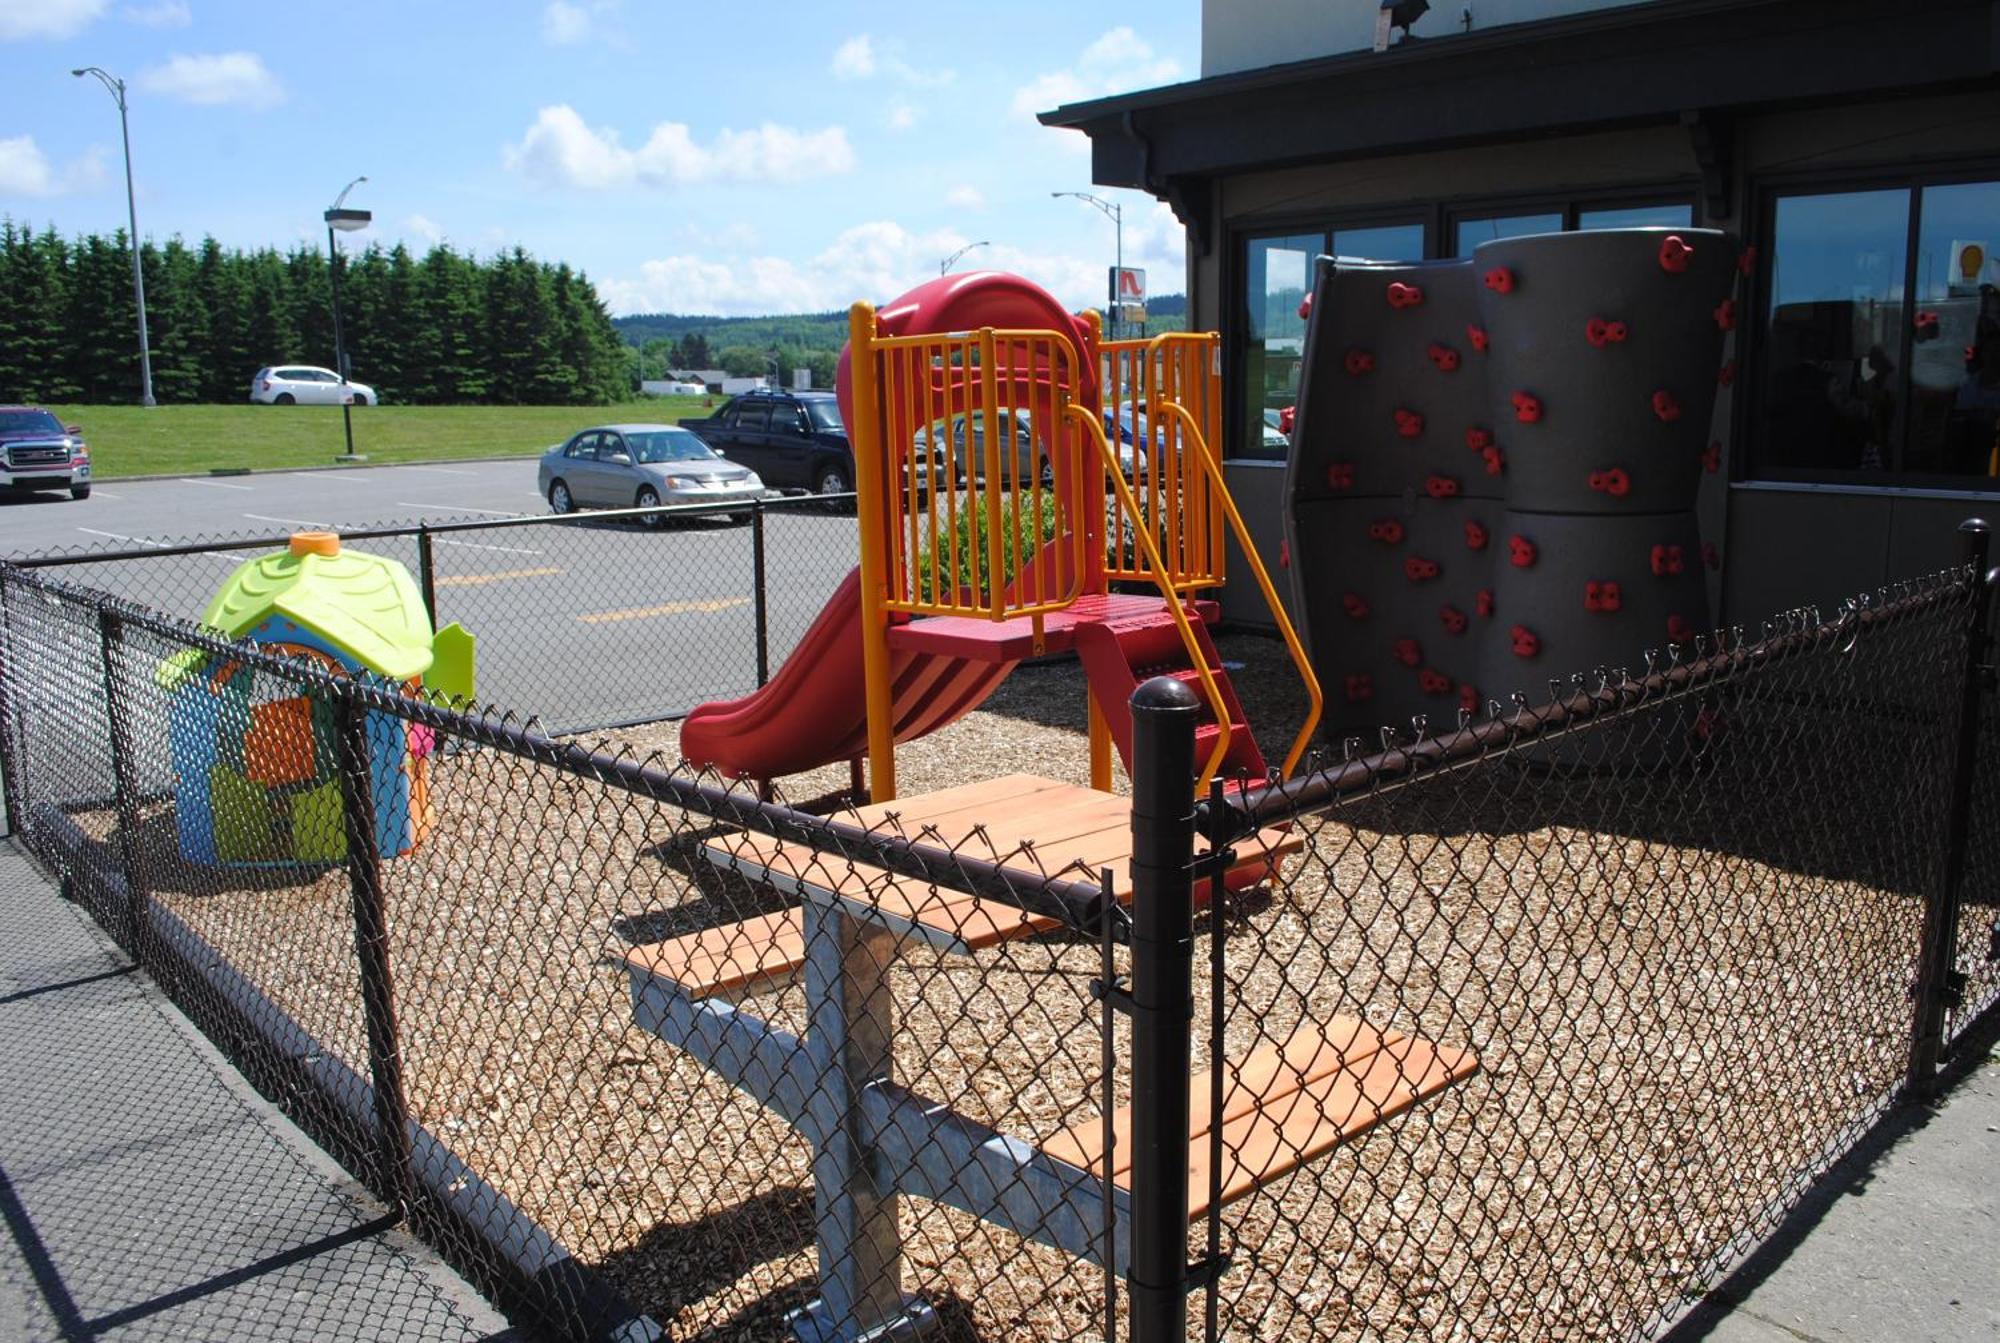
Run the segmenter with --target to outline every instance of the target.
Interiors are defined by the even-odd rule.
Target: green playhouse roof
[[[222,586],[203,614],[203,622],[234,638],[243,638],[272,617],[284,617],[314,633],[373,672],[398,681],[422,675],[433,663],[433,636],[422,594],[403,565],[386,557],[343,550],[336,539],[322,534],[297,537],[289,551],[262,555],[241,565]]]

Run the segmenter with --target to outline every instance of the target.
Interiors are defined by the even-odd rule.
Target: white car
[[[377,394],[372,387],[351,380],[343,385],[335,371],[315,366],[288,365],[267,367],[259,370],[251,382],[250,399],[253,403],[277,405],[308,404],[338,405],[348,398],[357,406],[378,404]]]

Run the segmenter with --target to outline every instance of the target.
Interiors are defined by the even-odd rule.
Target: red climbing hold
[[[1344,610],[1349,617],[1356,620],[1366,619],[1370,613],[1369,604],[1358,594],[1349,591],[1343,595],[1342,602]]]
[[[1586,323],[1586,339],[1591,345],[1601,348],[1608,342],[1608,325],[1603,319],[1594,317]]]
[[[1312,293],[1307,293],[1302,300],[1298,309],[1298,315],[1301,320],[1308,320],[1312,311],[1313,297]]]
[[[1594,491],[1606,493],[1615,497],[1623,497],[1630,492],[1630,480],[1628,475],[1622,468],[1612,468],[1602,471],[1592,472],[1589,477],[1589,487]]]
[[[1539,638],[1533,631],[1522,625],[1515,625],[1510,629],[1511,649],[1516,656],[1524,658],[1533,658],[1540,652]]]
[[[1934,339],[1939,335],[1941,328],[1941,320],[1937,312],[1930,310],[1922,310],[1915,315],[1913,326],[1917,339],[1923,341]]]
[[[1476,716],[1481,710],[1481,699],[1478,689],[1473,685],[1468,683],[1460,686],[1459,694],[1461,710],[1468,716]]]
[[[1464,612],[1451,605],[1444,605],[1439,611],[1440,621],[1449,633],[1456,636],[1464,634],[1470,622]]]
[[[1486,465],[1486,473],[1491,476],[1498,476],[1503,472],[1506,462],[1504,452],[1496,446],[1487,446],[1481,453]]]
[[[1404,527],[1397,519],[1381,519],[1369,525],[1368,535],[1371,539],[1390,545],[1400,544],[1404,536]]]
[[[1296,405],[1289,405],[1279,409],[1278,426],[1280,433],[1289,437],[1293,433],[1296,415]]]
[[[1392,646],[1392,655],[1396,661],[1408,667],[1416,667],[1423,659],[1421,646],[1415,639],[1406,637],[1396,640]]]
[[[1457,370],[1460,364],[1460,355],[1456,350],[1443,344],[1434,342],[1428,347],[1427,354],[1434,366],[1440,371],[1449,373]]]
[[[1326,472],[1327,487],[1336,490],[1346,490],[1354,488],[1354,464],[1342,462],[1330,464]]]
[[[1721,566],[1721,558],[1719,550],[1713,542],[1703,543],[1701,554],[1704,565],[1711,570],[1718,570]]]
[[[1747,277],[1753,273],[1757,256],[1757,249],[1754,245],[1744,248],[1738,257],[1737,266],[1739,273]]]
[[[1683,548],[1678,545],[1656,544],[1651,548],[1650,563],[1652,573],[1657,576],[1666,576],[1682,574],[1684,565]]]
[[[1467,326],[1466,331],[1469,342],[1476,351],[1483,353],[1488,350],[1489,340],[1488,334],[1484,328],[1475,324]]]
[[[1452,688],[1452,683],[1449,677],[1433,669],[1426,669],[1420,673],[1419,681],[1421,689],[1427,694],[1436,695],[1448,694]]]
[[[1460,482],[1454,478],[1433,474],[1426,479],[1426,493],[1434,499],[1444,499],[1457,496],[1460,491]]]
[[[1495,444],[1492,432],[1484,427],[1474,426],[1466,430],[1465,439],[1467,447],[1474,452],[1482,452]]]
[[[1537,561],[1537,550],[1533,542],[1524,537],[1514,536],[1509,539],[1509,558],[1513,567],[1522,568],[1532,567]]]
[[[1350,375],[1359,376],[1373,370],[1375,366],[1375,359],[1372,353],[1364,349],[1357,347],[1347,351],[1344,357],[1344,367]]]
[[[1685,642],[1695,637],[1695,631],[1691,624],[1681,615],[1675,614],[1669,616],[1667,623],[1668,639],[1675,643]]]
[[[1440,566],[1434,561],[1417,556],[1407,557],[1404,564],[1405,576],[1412,582],[1422,582],[1434,579],[1442,572]]]
[[[1616,613],[1621,607],[1621,587],[1616,581],[1588,581],[1585,586],[1584,606],[1586,610],[1599,613]]]
[[[1681,418],[1682,408],[1676,397],[1666,390],[1657,390],[1652,394],[1651,403],[1653,412],[1663,423],[1672,423]]]
[[[1716,473],[1719,469],[1721,461],[1722,446],[1719,440],[1712,440],[1702,455],[1702,461],[1705,471],[1710,474]]]
[[[1720,386],[1728,387],[1733,384],[1737,369],[1737,363],[1733,359],[1725,362],[1719,367],[1717,381]]]
[[[1367,675],[1350,675],[1345,678],[1345,691],[1347,699],[1351,702],[1365,701],[1371,698],[1373,693],[1372,678]]]
[[[1518,391],[1512,394],[1511,400],[1517,421],[1524,423],[1536,423],[1542,418],[1542,404],[1536,396],[1524,391]]]
[[[1279,555],[1279,568],[1284,569],[1290,569],[1290,556],[1289,543],[1288,539],[1281,539]]]
[[[1403,309],[1420,305],[1423,301],[1423,292],[1419,286],[1393,281],[1387,288],[1387,300],[1392,308]]]
[[[1513,273],[1507,267],[1495,267],[1485,273],[1483,280],[1485,287],[1498,294],[1507,294],[1512,292],[1515,283]]]
[[[1495,608],[1494,593],[1489,589],[1482,589],[1477,592],[1475,600],[1475,611],[1480,617],[1489,618],[1494,615]]]
[[[1659,265],[1668,273],[1682,273],[1687,271],[1694,249],[1690,246],[1677,234],[1671,234],[1662,240],[1659,251]]]
[[[1718,329],[1724,332],[1733,331],[1736,325],[1736,304],[1733,298],[1724,299],[1713,311],[1713,316]]]
[[[1421,413],[1405,408],[1396,408],[1393,415],[1399,436],[1410,438],[1418,437],[1422,434],[1425,421]]]
[[[1489,536],[1485,527],[1479,521],[1466,521],[1464,525],[1464,532],[1467,548],[1474,550],[1483,550],[1488,544]]]

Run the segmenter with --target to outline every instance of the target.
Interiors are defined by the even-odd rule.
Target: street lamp
[[[137,229],[127,114],[126,84],[99,67],[72,69],[73,77],[95,76],[112,96],[119,110],[127,184],[130,239],[142,374],[142,407],[156,406],[151,370],[139,235]]]
[[[1050,193],[1054,198],[1072,197],[1089,203],[1111,218],[1114,223],[1116,239],[1115,266],[1110,300],[1112,309],[1111,322],[1111,338],[1115,340],[1118,336],[1122,308],[1116,291],[1117,277],[1122,274],[1122,208],[1119,204],[1088,193],[1072,191],[1058,191]]]
[[[969,243],[953,252],[940,262],[940,276],[948,274],[953,265],[971,250],[992,245],[987,240]]]
[[[336,345],[336,370],[341,386],[345,389],[348,383],[348,363],[344,348],[344,338],[340,306],[340,257],[336,241],[336,231],[351,232],[366,228],[372,219],[371,211],[343,208],[343,202],[354,187],[368,180],[366,176],[361,176],[348,183],[323,216],[328,228],[332,300]],[[351,394],[343,390],[342,407],[346,449],[345,456],[350,459],[355,457],[351,421]]]

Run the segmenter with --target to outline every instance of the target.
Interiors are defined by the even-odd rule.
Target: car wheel
[[[295,404],[295,397],[289,393],[280,393],[274,400],[272,404],[277,405],[286,406]]]
[[[659,507],[661,501],[657,492],[650,485],[639,488],[635,498],[635,506],[642,509]],[[662,525],[663,519],[659,514],[653,514],[639,520],[645,525],[651,527],[658,527]]]
[[[821,496],[836,496],[851,493],[853,488],[847,469],[838,462],[826,462],[814,471],[815,493]],[[828,508],[835,512],[844,511],[845,501],[829,504]]]
[[[567,514],[575,511],[575,504],[569,488],[565,482],[559,479],[551,483],[549,490],[549,501],[553,511],[559,514]]]
[[[91,486],[87,484],[71,486],[70,493],[72,499],[80,501],[89,498],[91,491]]]

